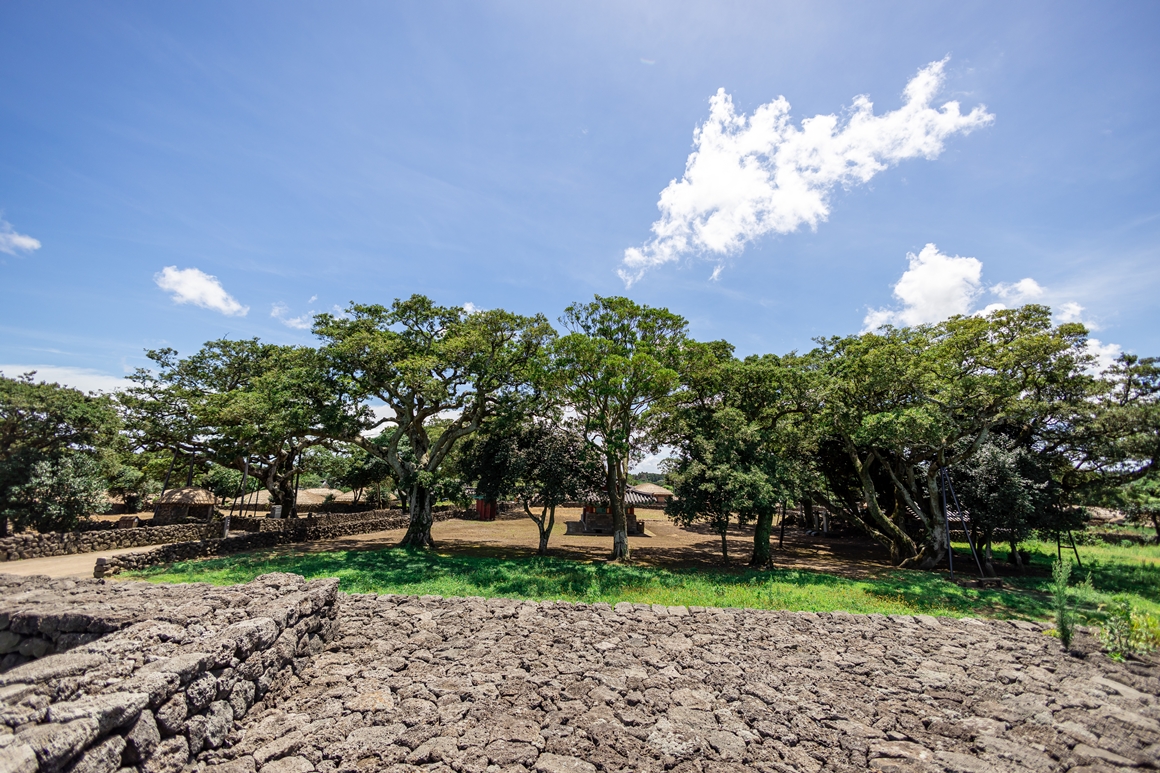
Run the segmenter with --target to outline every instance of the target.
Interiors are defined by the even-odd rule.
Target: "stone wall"
[[[200,584],[179,586],[93,581],[58,581],[0,575],[0,619],[5,631],[19,630],[60,646],[68,633],[100,637],[0,673],[0,771],[19,773],[105,773],[128,765],[144,773],[179,770],[202,751],[223,746],[236,721],[271,689],[288,678],[301,659],[317,653],[336,635],[337,579],[309,581],[295,575],[271,573],[242,586],[219,588]]]
[[[399,510],[381,510],[355,514],[346,514],[294,519],[269,519],[282,524],[280,529],[245,533],[223,539],[215,538],[164,545],[149,551],[125,554],[98,560],[94,573],[97,577],[115,574],[125,570],[135,570],[182,561],[219,556],[301,542],[332,539],[347,536],[404,528],[409,524],[409,515]],[[432,513],[436,522],[462,516],[461,510],[449,508]]]
[[[104,550],[145,546],[201,539],[207,536],[207,531],[217,531],[221,526],[208,526],[204,524],[181,524],[183,525],[154,526],[120,529],[109,527],[75,532],[23,533],[0,538],[0,562],[5,561],[92,552]]]

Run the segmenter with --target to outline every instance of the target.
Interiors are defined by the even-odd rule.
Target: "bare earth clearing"
[[[865,577],[891,568],[887,551],[864,540],[835,537],[809,537],[802,530],[790,527],[786,530],[784,550],[776,550],[777,532],[773,537],[775,566],[787,569],[807,569],[851,577]],[[675,525],[658,511],[644,511],[645,535],[629,535],[633,563],[653,566],[722,567],[720,535],[705,528],[684,529]],[[508,557],[535,554],[538,541],[537,527],[529,518],[484,522],[452,519],[435,523],[431,532],[439,552]],[[549,553],[556,557],[585,561],[606,560],[611,550],[612,537],[599,535],[567,535],[565,521],[579,521],[581,510],[573,508],[563,508],[557,511],[556,523],[549,544]],[[275,550],[275,554],[394,548],[405,534],[405,528],[306,544],[289,545]],[[740,529],[732,525],[729,534],[730,564],[740,566],[748,562],[752,552],[752,528]]]

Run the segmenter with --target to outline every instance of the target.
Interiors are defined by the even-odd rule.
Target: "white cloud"
[[[981,282],[982,262],[972,257],[948,256],[940,253],[934,244],[927,244],[919,254],[908,253],[909,266],[894,287],[894,295],[902,304],[900,308],[870,309],[864,320],[863,333],[887,325],[910,325],[934,323],[955,315],[975,314],[983,316],[1008,307],[1006,301],[1018,306],[1035,300],[1047,294],[1047,290],[1030,277],[1011,284],[997,283],[986,290],[1004,301],[991,303],[978,310],[971,310],[983,292]],[[1096,375],[1109,367],[1123,351],[1120,345],[1089,338],[1086,343],[1086,351],[1096,359],[1089,371]],[[1084,306],[1074,301],[1066,301],[1053,311],[1056,323],[1079,322],[1090,330],[1100,329],[1092,321],[1083,319]]]
[[[464,303],[462,307],[467,314],[473,314],[482,310],[473,303],[469,301],[469,302]]]
[[[33,237],[16,232],[13,226],[4,219],[0,218],[0,252],[15,256],[18,251],[30,253],[38,249],[42,246],[40,241]]]
[[[902,302],[902,309],[871,309],[864,319],[865,330],[871,330],[886,325],[915,325],[935,322],[957,314],[968,314],[982,292],[981,283],[982,262],[972,257],[948,256],[941,253],[932,242],[926,245],[918,254],[908,253],[909,267],[894,287],[894,296]]]
[[[198,306],[219,312],[228,316],[246,316],[250,307],[243,306],[224,289],[217,277],[205,273],[195,268],[177,270],[176,266],[167,266],[154,277],[156,284],[162,289],[171,293],[174,301],[180,304],[191,303]]]
[[[278,320],[288,327],[296,329],[305,330],[311,329],[313,322],[313,312],[308,312],[297,317],[288,317],[289,307],[283,303],[273,303],[270,316]]]
[[[1122,354],[1122,348],[1119,344],[1110,343],[1106,344],[1095,338],[1089,338],[1086,343],[1086,352],[1094,357],[1095,361],[1090,370],[1093,374],[1098,374],[1111,366],[1116,358]]]
[[[20,364],[0,364],[0,373],[9,378],[15,378],[31,371],[35,371],[34,381],[41,382],[57,383],[87,392],[98,391],[112,392],[125,388],[131,384],[123,378],[92,369],[63,366]]]
[[[722,88],[710,100],[710,119],[694,131],[694,151],[689,155],[682,180],[673,180],[660,195],[661,218],[652,225],[653,236],[643,247],[626,249],[619,276],[630,286],[648,269],[691,255],[707,255],[718,261],[741,251],[748,242],[768,233],[789,233],[806,224],[812,228],[829,217],[831,192],[839,185],[847,188],[868,182],[874,175],[908,158],[936,159],[948,137],[989,124],[994,118],[980,105],[964,116],[957,101],[949,101],[936,109],[930,104],[943,85],[945,60],[927,65],[906,85],[902,108],[876,116],[867,96],[857,96],[844,121],[835,115],[819,115],[803,120],[800,128],[791,122],[788,102],[783,96],[756,109],[752,116],[737,115],[730,96]]]
[[[1004,301],[1017,305],[1022,305],[1042,296],[1045,291],[1034,279],[1028,277],[1011,284],[1001,283],[991,286],[990,291]]]
[[[662,467],[662,463],[673,456],[673,449],[668,447],[662,447],[656,454],[646,454],[630,465],[630,472],[638,473],[643,472],[658,473],[663,472]]]

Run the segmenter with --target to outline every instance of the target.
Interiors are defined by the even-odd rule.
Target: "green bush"
[[[1126,654],[1139,655],[1146,654],[1160,647],[1160,619],[1153,615],[1136,610],[1127,598],[1118,595],[1113,601],[1106,605],[1106,618],[1100,627],[1099,638],[1112,659],[1121,660]]]

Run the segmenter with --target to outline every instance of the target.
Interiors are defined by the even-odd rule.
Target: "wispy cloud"
[[[652,225],[653,238],[641,247],[626,249],[619,274],[628,286],[640,278],[647,269],[696,254],[721,263],[725,257],[740,252],[746,244],[768,233],[789,233],[806,224],[812,228],[829,217],[832,189],[867,183],[876,174],[904,160],[914,158],[936,159],[950,135],[969,132],[994,120],[982,105],[963,115],[958,101],[947,101],[939,109],[930,105],[944,84],[946,59],[926,66],[905,86],[903,107],[875,116],[869,97],[857,96],[843,120],[833,114],[804,119],[800,128],[791,121],[789,103],[783,96],[756,109],[752,116],[738,115],[728,94],[722,88],[710,100],[710,119],[694,131],[694,150],[688,158],[683,178],[671,182],[660,195],[661,218]]]
[[[13,226],[4,219],[0,218],[0,252],[15,256],[18,251],[30,253],[41,248],[41,242],[36,238],[16,232]]]
[[[163,290],[172,294],[173,299],[176,303],[183,304],[189,303],[230,316],[245,316],[250,308],[241,304],[223,288],[217,277],[205,273],[196,268],[178,269],[174,266],[167,266],[154,277],[156,284]]]
[[[296,329],[305,330],[311,329],[313,322],[313,312],[308,312],[297,317],[289,317],[289,307],[283,303],[273,303],[270,316],[278,320],[288,327]]]
[[[87,392],[111,392],[126,388],[130,383],[125,378],[115,376],[93,369],[63,366],[24,364],[0,364],[0,373],[9,378],[15,378],[26,373],[35,371],[34,380],[60,384]]]

